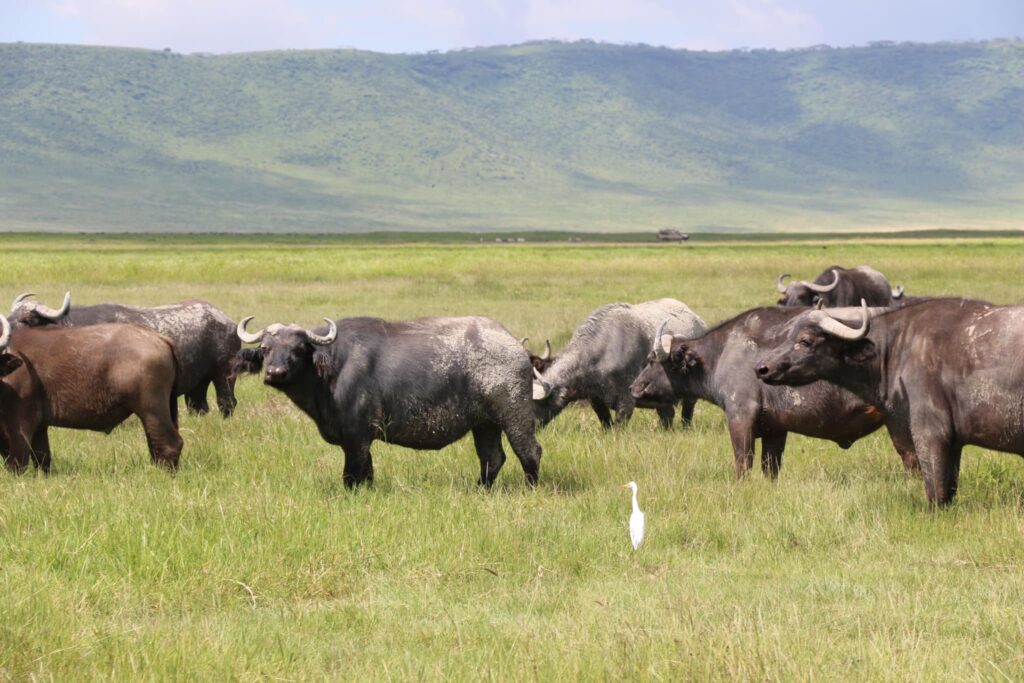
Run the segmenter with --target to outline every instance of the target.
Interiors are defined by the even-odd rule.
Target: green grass
[[[669,226],[692,232],[795,232],[913,228],[1020,229],[1024,215],[1020,198],[1024,183],[1024,42],[994,41],[985,43],[881,46],[846,49],[707,53],[640,46],[546,43],[426,55],[387,55],[347,50],[295,51],[206,56],[128,49],[0,44],[0,229],[185,232],[292,232],[586,230],[648,232]]]
[[[248,377],[240,382],[237,417],[182,417],[183,469],[174,477],[149,465],[141,431],[133,421],[110,435],[54,430],[54,473],[49,477],[0,475],[0,679],[477,680],[667,679],[672,680],[1018,680],[1023,678],[1024,470],[1018,457],[968,449],[957,504],[938,512],[927,509],[920,480],[907,480],[885,434],[877,434],[844,451],[826,442],[790,437],[780,481],[772,485],[757,474],[736,484],[722,412],[700,403],[694,430],[663,433],[649,411],[639,411],[627,428],[604,434],[588,409],[569,409],[538,436],[545,450],[539,488],[528,491],[513,457],[489,493],[475,489],[477,460],[468,439],[437,453],[375,445],[375,487],[347,493],[341,485],[343,459],[283,397]],[[564,344],[578,320],[604,302],[673,296],[686,302],[709,322],[775,298],[773,279],[783,270],[808,278],[828,265],[871,263],[913,294],[967,294],[1021,304],[1022,240],[609,247],[564,245],[388,246],[237,241],[4,237],[0,285],[9,298],[30,289],[52,302],[70,287],[75,300],[158,304],[195,296],[211,299],[233,316],[314,324],[323,315],[489,314],[517,335]],[[635,554],[627,542],[628,480],[637,480],[648,521],[647,543]]]

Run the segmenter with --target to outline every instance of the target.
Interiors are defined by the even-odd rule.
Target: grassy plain
[[[771,485],[758,474],[736,484],[721,411],[701,403],[693,430],[663,433],[645,410],[627,428],[604,434],[588,409],[569,410],[539,435],[545,450],[539,488],[528,491],[512,458],[490,493],[475,489],[476,459],[469,439],[436,453],[375,446],[376,486],[350,494],[341,487],[342,458],[288,402],[249,377],[238,384],[239,408],[235,418],[183,416],[183,468],[174,477],[149,466],[141,430],[132,422],[109,436],[57,430],[53,435],[54,473],[49,477],[0,475],[0,679],[380,680],[384,679],[511,680],[635,679],[640,680],[1019,680],[1024,678],[1024,469],[1017,457],[968,449],[957,504],[938,512],[927,509],[920,480],[907,480],[885,436],[878,433],[844,451],[829,443],[791,436],[780,481]],[[576,323],[601,303],[675,296],[711,322],[774,298],[773,277],[784,271],[805,278],[832,264],[871,263],[915,294],[960,293],[1020,304],[1024,241],[1012,240],[679,246],[450,245],[386,246],[261,242],[259,238],[187,241],[2,236],[1,292],[10,297],[29,289],[54,302],[70,287],[75,301],[156,304],[203,296],[234,316],[312,324],[322,316],[373,314],[391,318],[476,313],[494,316],[518,336],[564,344]],[[637,480],[648,519],[648,542],[634,554],[627,541],[628,480]]]

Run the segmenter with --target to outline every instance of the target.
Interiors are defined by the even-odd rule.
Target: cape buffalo
[[[783,282],[790,274],[779,275],[775,284],[780,296],[777,304],[785,306],[811,306],[820,301],[828,308],[836,307],[857,306],[862,299],[870,306],[889,306],[902,297],[904,292],[902,287],[893,290],[884,275],[869,266],[864,265],[851,269],[835,266],[826,269],[813,282],[801,281],[794,281],[785,286]]]
[[[500,439],[503,431],[523,467],[528,485],[536,485],[542,449],[535,439],[531,398],[531,366],[522,345],[500,324],[486,317],[426,318],[398,323],[363,317],[327,321],[327,330],[310,331],[296,325],[274,324],[253,334],[245,330],[251,315],[238,323],[237,334],[245,343],[260,343],[259,349],[243,351],[239,359],[244,370],[257,373],[264,366],[264,382],[283,393],[313,419],[326,442],[340,446],[345,453],[344,482],[348,487],[374,479],[370,445],[376,439],[415,449],[440,449],[472,431],[480,465],[480,484],[490,487],[506,459]]]
[[[665,401],[683,396],[695,396],[715,404],[725,411],[733,449],[736,477],[740,478],[752,467],[756,438],[762,441],[762,471],[774,479],[779,474],[788,431],[833,441],[845,449],[860,438],[876,430],[883,423],[880,412],[852,392],[824,382],[795,388],[768,386],[757,382],[751,370],[759,350],[773,346],[782,338],[781,326],[802,314],[805,309],[772,307],[752,309],[719,324],[701,337],[693,338],[658,334],[646,366],[631,386],[632,395],[638,399]],[[850,315],[848,308],[834,313]],[[912,469],[913,461],[905,461],[905,466]]]
[[[83,326],[104,323],[131,323],[150,328],[170,338],[175,343],[181,365],[176,395],[184,395],[186,405],[191,412],[201,414],[208,412],[207,391],[212,382],[216,393],[218,406],[224,418],[231,415],[237,403],[234,393],[235,378],[231,373],[232,361],[241,347],[235,332],[236,323],[220,310],[203,301],[193,301],[153,308],[138,308],[114,304],[105,304],[70,307],[70,293],[66,294],[62,307],[57,310],[27,299],[33,294],[21,294],[14,301],[9,319],[14,327],[65,326]]]
[[[1024,310],[1024,306],[997,306],[979,301],[960,299],[930,299],[872,317],[865,313],[857,328],[833,318],[828,311],[804,312],[787,322],[778,338],[756,363],[756,375],[770,385],[815,386],[827,384],[853,393],[884,417],[885,424],[897,451],[915,453],[922,469],[928,501],[944,506],[956,495],[962,447],[969,444],[1024,455]]]
[[[0,443],[8,468],[17,472],[24,471],[30,460],[45,472],[50,470],[51,454],[47,431],[51,426],[109,432],[133,413],[141,419],[152,460],[173,469],[177,468],[183,444],[177,428],[177,406],[174,391],[177,367],[172,341],[148,329],[132,325],[100,325],[77,329],[12,329],[7,319],[0,316]]]
[[[526,349],[530,359],[531,364],[538,372],[542,373],[548,369],[554,361],[554,359],[551,354],[551,347],[550,340],[546,340],[544,352],[539,356],[531,352],[526,345],[528,338],[524,337],[519,341]]]
[[[601,307],[576,328],[570,341],[543,374],[536,373],[533,394],[541,424],[547,424],[572,401],[589,400],[602,425],[607,428],[613,423],[610,410],[614,410],[617,424],[626,424],[636,406],[656,409],[664,427],[670,427],[675,413],[673,406],[681,399],[683,403],[682,418],[685,425],[692,419],[695,400],[691,397],[680,397],[665,401],[655,402],[645,399],[637,403],[630,394],[629,385],[645,363],[652,339],[660,322],[668,320],[669,330],[685,336],[697,336],[705,330],[705,323],[684,304],[674,299],[667,298],[638,304],[615,303]]]

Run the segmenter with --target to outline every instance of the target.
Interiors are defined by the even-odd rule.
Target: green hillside
[[[545,43],[428,55],[387,55],[349,50],[297,51],[208,56],[126,49],[0,44],[0,228],[26,230],[211,231],[520,230],[542,229],[647,230],[668,226],[699,230],[815,230],[934,227],[1004,229],[1024,226],[1024,43],[1002,41],[981,44],[881,45],[866,48],[708,53],[635,46]]]

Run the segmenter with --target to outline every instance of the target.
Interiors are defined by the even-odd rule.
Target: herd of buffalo
[[[446,317],[394,322],[368,317],[342,318],[313,330],[277,323],[249,332],[250,316],[237,323],[208,303],[196,301],[151,309],[109,304],[71,307],[70,293],[56,310],[24,294],[15,299],[9,317],[0,317],[0,445],[9,469],[22,472],[31,463],[48,473],[51,462],[49,427],[110,431],[132,414],[140,417],[153,461],[175,469],[184,445],[178,429],[177,397],[183,396],[190,412],[205,413],[211,383],[224,418],[235,409],[234,385],[238,374],[258,374],[313,419],[323,439],[345,451],[344,482],[348,487],[373,481],[371,445],[375,439],[417,449],[439,449],[472,432],[480,464],[480,484],[489,487],[504,464],[503,432],[523,468],[528,485],[537,483],[542,450],[535,434],[570,403],[586,399],[604,427],[627,422],[636,407],[656,409],[663,426],[671,427],[677,404],[687,425],[698,399],[713,403],[726,413],[737,478],[752,468],[756,438],[762,441],[762,471],[776,478],[789,432],[830,440],[845,448],[884,425],[907,471],[922,474],[929,502],[947,505],[956,495],[962,447],[969,444],[1024,455],[1024,306],[1000,306],[964,298],[909,297],[869,266],[845,269],[834,265],[813,281],[776,280],[780,305],[751,309],[710,328],[684,304],[673,299],[603,306],[581,323],[561,353],[534,355],[501,324],[487,317]]]

